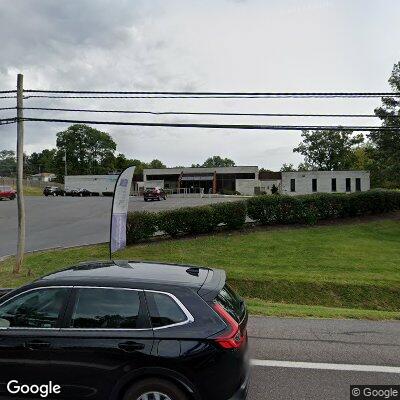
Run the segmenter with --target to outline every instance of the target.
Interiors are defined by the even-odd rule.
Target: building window
[[[356,178],[356,183],[355,181],[356,185],[356,191],[361,191],[361,178]]]
[[[331,190],[332,192],[336,192],[337,191],[337,187],[336,178],[332,178],[331,181]]]
[[[315,178],[313,179],[312,180],[312,192],[317,192],[317,179]]]
[[[346,192],[351,192],[351,178],[346,178]]]
[[[291,192],[295,192],[296,190],[296,181],[295,179],[291,179],[290,182],[290,190]]]

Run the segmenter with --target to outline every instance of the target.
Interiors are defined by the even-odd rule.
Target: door
[[[53,379],[51,364],[51,354],[53,341],[58,333],[67,302],[70,288],[36,288],[21,293],[0,304],[0,396],[13,394],[13,398],[18,398],[18,392],[17,385],[10,385],[9,381],[17,381],[21,384],[36,385],[46,384]],[[10,393],[8,386],[14,393]],[[36,397],[33,393],[31,397]]]
[[[55,381],[63,387],[63,396],[69,399],[84,398],[97,400],[108,399],[113,391],[123,379],[134,373],[136,369],[150,365],[150,360],[153,341],[153,333],[150,327],[144,301],[144,296],[141,290],[118,288],[79,287],[75,289],[68,307],[65,325],[61,330],[54,346],[53,371],[56,375]]]

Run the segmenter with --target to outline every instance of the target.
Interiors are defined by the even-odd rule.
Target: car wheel
[[[122,400],[188,400],[188,396],[179,388],[173,384],[168,381],[163,380],[158,378],[152,379],[146,379],[135,384],[128,390]]]
[[[147,202],[149,200],[146,198],[144,198],[144,201]]]
[[[157,199],[157,201],[161,201],[161,197],[159,196]]]

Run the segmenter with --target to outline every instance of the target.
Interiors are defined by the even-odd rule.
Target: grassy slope
[[[130,247],[119,254],[118,259],[152,260],[194,264],[224,268],[232,284],[246,297],[258,298],[261,303],[267,301],[272,314],[274,309],[278,316],[283,306],[289,316],[292,312],[321,316],[338,314],[334,309],[318,311],[314,306],[342,307],[358,309],[359,314],[361,309],[400,311],[400,222],[387,220],[360,224],[262,230],[244,233],[220,234],[180,240],[169,240]],[[28,277],[24,274],[16,278],[9,273],[13,260],[0,263],[0,286],[15,286],[30,280],[34,277],[77,262],[92,259],[107,259],[107,246],[90,247],[32,254],[27,257],[25,269],[32,269],[32,276]],[[293,311],[292,305],[278,306],[269,303],[289,303],[313,306],[312,310],[304,308]],[[252,304],[253,311],[257,312],[256,302]]]

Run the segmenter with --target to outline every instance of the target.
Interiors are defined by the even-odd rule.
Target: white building
[[[370,189],[370,175],[369,171],[299,171],[295,172],[282,172],[281,187],[281,194],[294,195],[317,193],[348,193],[358,191],[366,191]]]
[[[102,194],[103,193],[110,193],[114,192],[116,182],[119,176],[120,175],[71,175],[65,177],[65,190],[80,189],[86,189],[90,191],[90,192]]]
[[[40,173],[32,175],[28,178],[32,181],[37,182],[49,182],[55,179],[56,177],[57,176],[53,173],[49,173],[43,172],[44,173]]]

